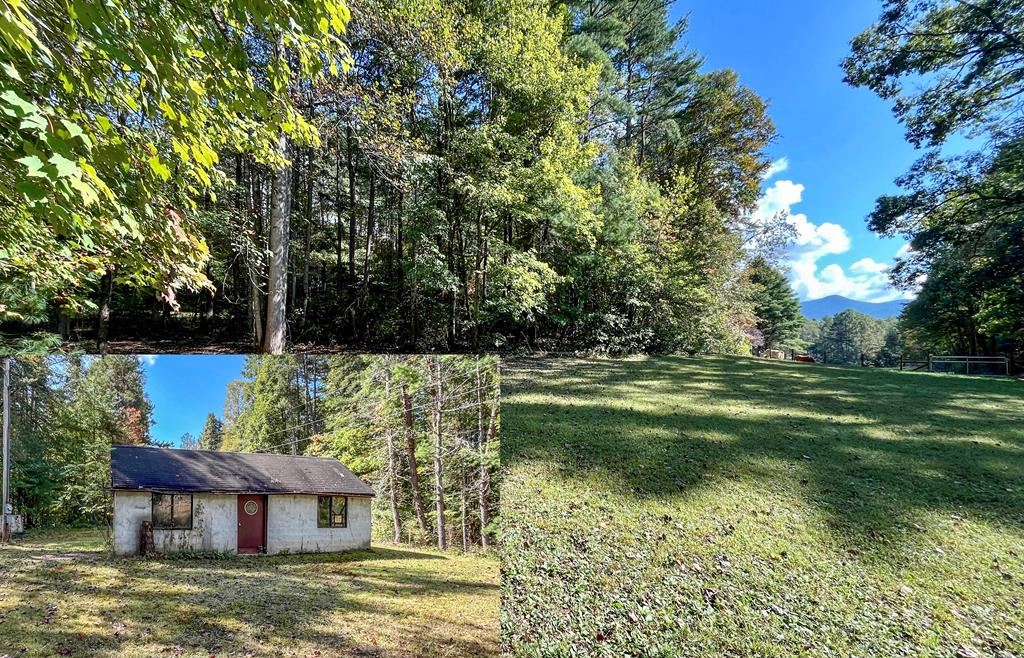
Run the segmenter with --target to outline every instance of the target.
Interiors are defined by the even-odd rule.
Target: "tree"
[[[248,4],[184,0],[168,5],[148,0],[114,0],[100,8],[84,3],[3,3],[0,24],[0,125],[0,195],[3,199],[0,244],[8,249],[0,274],[31,284],[38,295],[57,299],[60,310],[77,315],[97,307],[88,294],[102,280],[98,336],[104,338],[112,283],[156,289],[167,303],[177,306],[177,292],[211,286],[203,268],[209,252],[196,222],[201,203],[212,201],[222,181],[216,168],[220,151],[247,151],[257,162],[282,163],[273,145],[286,132],[302,143],[315,142],[316,132],[300,115],[287,91],[294,78],[317,80],[348,65],[342,37],[349,14],[345,5],[336,1]],[[290,51],[288,66],[264,58],[265,43],[280,43]]]
[[[358,356],[331,359],[326,403],[327,432],[313,438],[306,452],[337,457],[376,484],[381,520],[389,524],[396,542],[404,535],[419,542],[432,541],[443,550],[451,546],[455,536],[461,535],[465,549],[473,542],[486,547],[493,542],[492,514],[497,502],[491,484],[498,475],[498,417],[497,364],[494,358],[405,356]],[[434,512],[428,526],[425,509],[432,507]],[[432,484],[420,491],[421,476]],[[475,499],[480,514],[473,516],[471,504]],[[404,443],[409,451],[403,456],[400,446]]]
[[[144,445],[151,443],[152,405],[145,391],[145,375],[139,356],[112,355],[93,360],[79,376],[74,377],[71,382],[77,399],[91,413],[95,413],[94,426],[107,435],[107,440],[115,444]]]
[[[762,336],[764,349],[779,349],[788,345],[796,338],[803,323],[799,302],[791,287],[783,274],[772,267],[762,258],[757,258],[750,267],[750,279],[756,288],[754,310],[757,320],[756,325]]]
[[[819,321],[808,321],[800,337],[808,342],[808,352],[820,362],[859,365],[862,354],[873,359],[882,352],[886,345],[891,346],[891,333],[897,321],[893,320],[881,320],[848,308],[834,316],[826,317]]]
[[[207,417],[202,431],[198,439],[197,444],[198,448],[204,450],[220,450],[223,440],[223,424],[214,413],[210,412]]]
[[[893,282],[906,289],[922,289],[904,313],[904,329],[934,347],[969,354],[1024,351],[1024,311],[1020,291],[1024,276],[1020,247],[1024,226],[1023,162],[1024,158],[1024,74],[1019,64],[1024,55],[1024,2],[983,0],[979,2],[887,2],[880,21],[854,39],[844,66],[849,84],[869,87],[882,97],[894,100],[894,113],[905,125],[910,143],[930,148],[898,182],[906,193],[879,197],[868,221],[871,229],[886,236],[901,235],[910,240],[911,252],[893,267]],[[985,138],[979,149],[965,154],[945,155],[939,149],[956,133]]]
[[[240,450],[277,452],[287,454],[301,454],[310,441],[323,427],[323,417],[316,403],[321,391],[311,392],[318,386],[322,376],[323,366],[308,367],[309,363],[319,364],[325,358],[305,355],[286,355],[262,357],[249,355],[243,368],[244,383],[226,401],[225,418],[229,425],[224,431],[224,444]]]
[[[1024,52],[1024,3],[1020,0],[980,0],[973,2],[885,0],[879,21],[853,39],[850,54],[843,62],[847,83],[856,86],[866,86],[884,99],[894,100],[893,113],[907,127],[907,139],[916,146],[938,146],[958,131],[986,133],[997,139],[1018,134],[1024,102],[1024,75],[1019,64]]]
[[[195,450],[199,447],[196,439],[190,432],[185,432],[180,439],[180,445],[181,449],[190,450]]]
[[[17,358],[12,363],[12,431],[18,440],[12,442],[12,499],[30,526],[101,523],[109,516],[110,451],[113,444],[145,444],[149,442],[149,418],[152,406],[145,393],[141,367],[136,357],[109,357],[89,360],[76,356]]]
[[[686,24],[669,21],[669,5],[659,0],[550,3],[533,0],[500,0],[488,3],[362,2],[345,35],[352,66],[344,77],[326,74],[339,57],[334,20],[328,20],[326,42],[306,43],[295,35],[321,25],[324,1],[249,9],[257,26],[235,39],[250,23],[229,24],[226,42],[214,32],[224,7],[202,8],[198,34],[209,36],[213,57],[232,55],[222,79],[195,78],[207,92],[192,99],[207,116],[210,182],[181,182],[189,173],[172,141],[151,138],[168,176],[152,175],[186,236],[208,251],[190,260],[193,271],[175,290],[176,313],[163,301],[152,302],[153,277],[135,277],[130,263],[117,258],[110,276],[101,262],[84,267],[83,312],[68,310],[62,283],[40,298],[39,285],[22,277],[12,280],[10,317],[53,322],[66,338],[84,329],[68,313],[110,316],[107,334],[116,339],[117,317],[131,317],[146,337],[156,333],[214,341],[253,342],[259,350],[275,352],[300,343],[425,351],[536,348],[606,351],[747,351],[745,333],[755,322],[745,268],[754,247],[767,254],[785,240],[784,221],[761,223],[752,217],[775,131],[765,103],[732,72],[703,70],[700,54],[682,46]],[[149,139],[166,121],[157,100],[123,122]],[[19,263],[53,252],[26,247]],[[132,177],[118,169],[121,187],[132,190]],[[155,199],[150,188],[139,191],[139,203]]]

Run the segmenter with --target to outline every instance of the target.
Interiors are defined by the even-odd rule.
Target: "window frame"
[[[151,492],[151,520],[154,530],[192,530],[194,527],[194,498],[192,493],[158,492]],[[170,498],[171,517],[171,525],[161,525],[156,522],[155,508],[156,496],[164,496]],[[189,507],[188,526],[175,524],[174,514],[175,504],[175,498],[185,497],[186,495],[189,499]]]
[[[317,500],[317,527],[326,529],[337,528],[347,528],[348,512],[348,496],[330,495],[318,495]],[[339,524],[335,523],[334,519],[335,515],[333,502],[337,498],[343,499],[344,503],[343,521]],[[328,521],[326,525],[322,523],[320,514],[321,502],[325,497],[328,501]]]

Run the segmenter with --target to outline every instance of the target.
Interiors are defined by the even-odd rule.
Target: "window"
[[[179,529],[192,530],[192,494],[170,494],[152,493],[152,520],[155,529]]]
[[[318,496],[318,527],[323,528],[330,528],[339,527],[343,528],[347,526],[347,498],[342,496]]]

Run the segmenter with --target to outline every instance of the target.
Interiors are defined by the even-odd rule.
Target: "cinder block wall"
[[[194,494],[193,499],[193,530],[154,530],[154,541],[157,552],[170,553],[189,550],[234,553],[237,549],[237,499],[236,495],[212,494]],[[114,515],[113,544],[115,555],[133,555],[139,553],[141,529],[143,521],[151,520],[151,492],[121,492],[114,492]]]
[[[369,548],[371,535],[371,499],[367,497],[348,497],[347,528],[317,528],[317,495],[269,495],[268,500],[267,541],[267,553],[293,552],[333,552]]]

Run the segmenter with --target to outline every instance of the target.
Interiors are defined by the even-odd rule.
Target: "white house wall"
[[[318,497],[314,495],[279,495],[268,496],[267,538],[267,553],[333,552],[369,548],[371,533],[371,499],[366,497],[348,497],[347,528],[317,528],[317,511]]]
[[[186,551],[237,552],[237,496],[226,494],[193,494],[193,524],[191,530],[153,530],[156,552],[167,553]],[[139,549],[142,523],[151,519],[151,492],[123,492],[119,491],[114,493],[114,552],[119,555],[136,555]]]
[[[268,495],[267,524],[267,553],[333,552],[369,548],[371,535],[371,499],[366,497],[348,497],[347,528],[317,528],[317,495]],[[204,551],[237,553],[237,496],[233,494],[193,494],[193,530],[153,530],[156,552]],[[114,498],[113,548],[117,556],[138,554],[142,523],[151,519],[151,493],[115,491]]]

